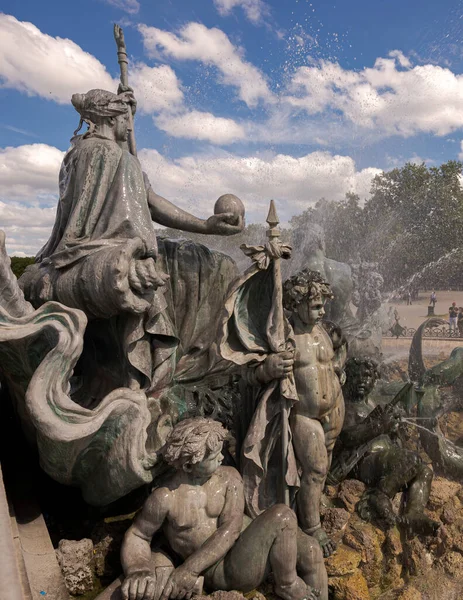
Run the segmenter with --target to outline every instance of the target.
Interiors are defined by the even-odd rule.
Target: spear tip
[[[268,225],[272,228],[276,227],[279,223],[279,219],[277,213],[275,203],[273,199],[269,201],[271,202],[270,203],[268,215],[266,221]]]

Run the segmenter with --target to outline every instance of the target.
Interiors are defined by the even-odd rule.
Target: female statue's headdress
[[[100,121],[102,117],[114,117],[125,113],[129,108],[129,93],[124,93],[117,95],[111,92],[99,89],[94,89],[84,94],[73,94],[71,101],[74,107],[81,116],[78,128],[74,133],[76,136],[85,121],[90,129],[84,134],[86,136],[94,132],[96,124]]]

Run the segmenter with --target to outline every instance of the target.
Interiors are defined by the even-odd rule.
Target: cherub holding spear
[[[261,272],[252,273],[251,269],[230,296],[223,339],[220,347],[223,356],[239,364],[247,365],[243,372],[248,382],[261,390],[260,397],[243,441],[241,463],[249,513],[256,514],[273,502],[272,491],[275,487],[270,481],[275,478],[275,470],[272,466],[272,448],[281,447],[283,454],[273,463],[281,466],[280,478],[283,488],[292,487],[292,494],[298,486],[296,501],[299,524],[303,531],[317,539],[326,558],[336,549],[322,527],[320,519],[320,502],[335,442],[342,428],[344,417],[344,403],[341,386],[347,347],[338,328],[333,324],[330,335],[321,323],[326,299],[333,297],[329,284],[317,272],[306,269],[289,278],[282,286],[277,264],[280,258],[288,258],[291,249],[275,240],[276,214],[272,204],[269,220],[270,229],[268,234],[272,241],[265,246],[248,247],[243,250],[252,257]],[[271,306],[267,320],[262,315],[270,303],[262,299],[267,296],[271,298]],[[289,491],[284,489],[279,501],[291,502]],[[268,285],[270,268],[273,262],[273,287]],[[282,310],[283,306],[290,313],[289,324]],[[260,302],[256,307],[253,298],[260,298]],[[263,331],[257,331],[259,324],[264,324]],[[289,444],[288,427],[293,438]],[[239,352],[238,337],[242,348]],[[299,469],[300,481],[296,480]],[[281,442],[275,441],[278,434]]]

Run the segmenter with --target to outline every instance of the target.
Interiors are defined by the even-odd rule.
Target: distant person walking
[[[449,310],[449,331],[452,332],[452,331],[456,332],[458,324],[458,310],[456,306],[456,302],[453,302],[451,307],[450,305]]]
[[[437,301],[437,297],[435,291],[434,291],[431,293],[430,300],[429,304],[434,308]]]
[[[459,310],[457,320],[457,324],[459,332],[459,336],[462,337],[463,337],[463,307],[459,307]]]
[[[412,295],[411,290],[408,290],[407,299],[407,305],[412,305]]]

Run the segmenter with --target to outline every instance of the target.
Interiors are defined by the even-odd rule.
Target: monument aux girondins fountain
[[[284,279],[281,264],[291,258],[291,246],[281,241],[275,202],[269,203],[267,239],[260,244],[241,246],[252,265],[241,275],[231,258],[192,241],[156,238],[155,224],[195,233],[233,236],[244,229],[244,205],[233,193],[220,196],[209,219],[196,218],[155,193],[138,160],[133,125],[137,101],[128,83],[127,56],[122,28],[114,27],[122,80],[117,93],[96,89],[71,96],[81,121],[61,166],[57,214],[51,237],[18,281],[11,271],[4,234],[0,231],[0,364],[3,426],[15,435],[3,443],[2,461],[11,516],[2,490],[0,520],[3,556],[0,571],[0,598],[67,598],[71,595],[112,600],[177,600],[210,593],[251,598],[263,593],[289,600],[395,598],[422,599],[437,581],[449,598],[461,598],[458,571],[463,565],[462,447],[442,437],[438,422],[441,387],[457,386],[463,365],[459,350],[433,370],[426,370],[422,359],[420,331],[414,343],[409,381],[393,382],[375,392],[380,370],[377,360],[342,324],[326,317],[340,315],[352,330],[350,267],[326,258],[321,244]],[[422,591],[412,578],[427,572],[430,584]],[[410,436],[421,427],[421,438]]]

